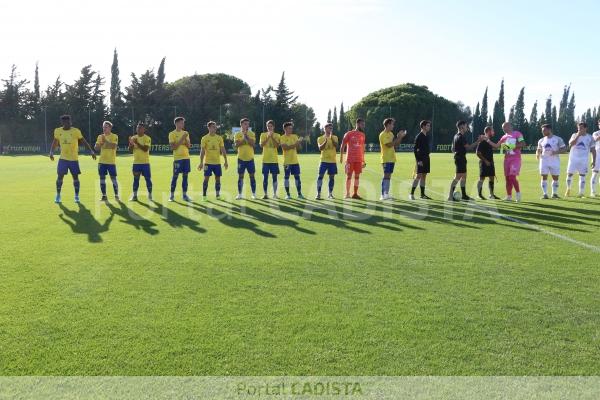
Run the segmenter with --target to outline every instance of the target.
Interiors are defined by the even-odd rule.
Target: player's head
[[[136,133],[141,136],[145,134],[146,129],[146,125],[142,122],[138,122],[136,128]]]
[[[504,122],[502,125],[502,127],[503,131],[507,134],[511,134],[513,132],[513,128],[511,123],[509,122]]]
[[[587,133],[587,129],[588,127],[587,123],[583,122],[579,122],[577,125],[578,129],[578,133]]]
[[[185,123],[185,118],[180,116],[174,119],[174,124],[176,128],[176,129],[180,130],[184,129]]]
[[[553,130],[552,129],[552,125],[550,124],[543,124],[541,128],[543,136],[548,136],[552,135]]]
[[[102,125],[102,129],[104,134],[108,134],[111,133],[113,125],[110,121],[104,121]]]
[[[274,132],[274,129],[275,125],[273,120],[270,120],[266,122],[266,127],[268,132]]]
[[[427,133],[431,130],[431,121],[427,120],[424,120],[420,122],[420,128],[422,132]]]
[[[70,129],[72,125],[71,116],[67,114],[60,116],[60,118],[62,127],[64,128],[62,129]]]
[[[325,134],[326,134],[330,135],[333,131],[333,124],[331,123],[327,123],[324,127]]]
[[[291,122],[287,122],[283,124],[283,129],[285,134],[292,134],[293,130],[293,123]]]
[[[216,122],[212,121],[209,121],[207,124],[207,126],[209,134],[213,134],[216,133],[217,129],[217,125]]]
[[[365,131],[365,120],[361,118],[357,118],[355,122],[356,130],[363,132]]]
[[[250,124],[250,120],[247,118],[242,118],[240,121],[240,127],[241,127],[243,131],[247,131],[249,128]]]
[[[486,126],[484,129],[484,133],[489,139],[493,138],[495,134],[494,130],[492,126]]]
[[[461,120],[456,123],[456,126],[459,133],[463,134],[467,131],[468,127],[468,123],[466,121],[462,120]]]
[[[395,124],[395,119],[391,118],[385,118],[383,122],[384,129],[385,129],[388,131],[393,131]]]

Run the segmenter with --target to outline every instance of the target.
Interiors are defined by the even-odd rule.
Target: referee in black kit
[[[425,194],[426,178],[430,171],[430,138],[428,134],[431,129],[431,121],[424,120],[420,122],[420,133],[416,136],[414,144],[414,153],[416,161],[416,174],[412,186],[411,193],[408,198],[411,200],[415,200],[414,194],[418,185],[420,185],[421,199],[429,200],[430,198]]]
[[[453,143],[452,147],[454,155],[454,160],[456,168],[455,172],[455,176],[450,186],[450,190],[448,198],[449,201],[457,201],[453,195],[457,184],[460,182],[462,196],[462,200],[467,201],[472,199],[466,194],[467,160],[466,155],[467,151],[474,148],[484,139],[480,136],[477,141],[472,144],[468,144],[465,134],[468,129],[468,123],[462,120],[457,122],[456,126],[457,128],[457,132],[453,139]]]

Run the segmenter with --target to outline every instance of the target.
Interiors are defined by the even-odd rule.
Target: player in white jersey
[[[600,166],[598,162],[594,162],[592,166],[593,172],[592,170],[591,187],[591,196],[594,197],[598,196],[597,188],[598,180],[600,173]],[[596,160],[600,152],[600,120],[598,120],[598,126],[599,130],[593,133],[592,137],[595,143]]]
[[[560,172],[560,159],[559,154],[567,152],[567,146],[561,137],[553,135],[551,124],[546,124],[542,126],[543,138],[538,141],[536,156],[539,163],[539,167],[541,178],[541,186],[543,193],[542,199],[549,199],[548,190],[548,175],[552,175],[552,199],[558,199],[559,178]]]
[[[581,121],[578,125],[578,132],[573,134],[569,142],[570,150],[568,167],[567,168],[567,190],[565,196],[570,196],[573,177],[575,173],[579,173],[579,190],[578,197],[582,198],[584,196],[586,181],[586,176],[588,172],[589,154],[592,153],[592,165],[595,165],[596,153],[595,149],[593,146],[593,137],[587,133],[587,124]]]

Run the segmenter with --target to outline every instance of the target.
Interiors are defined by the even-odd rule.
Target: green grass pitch
[[[142,178],[139,204],[127,203],[131,190],[131,157],[121,155],[117,160],[124,203],[115,202],[109,185],[109,205],[100,203],[95,161],[82,155],[81,206],[73,203],[71,177],[65,177],[62,206],[53,204],[56,163],[40,156],[0,157],[0,250],[0,375],[600,375],[600,199],[541,200],[535,157],[526,155],[521,178],[524,200],[521,204],[487,201],[454,205],[443,201],[454,169],[451,154],[434,154],[429,188],[435,200],[410,202],[406,199],[414,162],[411,154],[400,154],[392,185],[395,203],[378,203],[381,175],[378,154],[369,154],[362,184],[368,201],[341,201],[344,179],[338,175],[335,201],[314,202],[317,155],[301,155],[306,201],[235,201],[236,175],[233,167],[223,175],[224,200],[216,201],[211,180],[208,203],[200,202],[201,174],[196,170],[190,177],[192,205],[166,202],[172,159],[166,156],[152,156],[156,208],[147,203]],[[476,159],[470,154],[469,193],[475,195]],[[504,195],[503,177],[497,184],[497,195]],[[257,174],[260,195],[262,178]]]

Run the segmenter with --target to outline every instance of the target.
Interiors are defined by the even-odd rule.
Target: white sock
[[[541,185],[543,192],[543,194],[546,195],[548,194],[548,184],[547,180],[543,180],[541,181]]]
[[[552,189],[553,195],[558,195],[559,183],[559,181],[557,180],[553,180],[552,185]]]
[[[586,176],[584,175],[580,175],[579,178],[579,194],[584,194],[585,189],[586,185]]]
[[[596,190],[598,181],[599,171],[595,171],[592,173],[591,182],[591,189],[592,193],[596,193]]]
[[[566,183],[568,191],[569,190],[571,190],[571,188],[573,180],[573,176],[568,176],[566,179]]]

